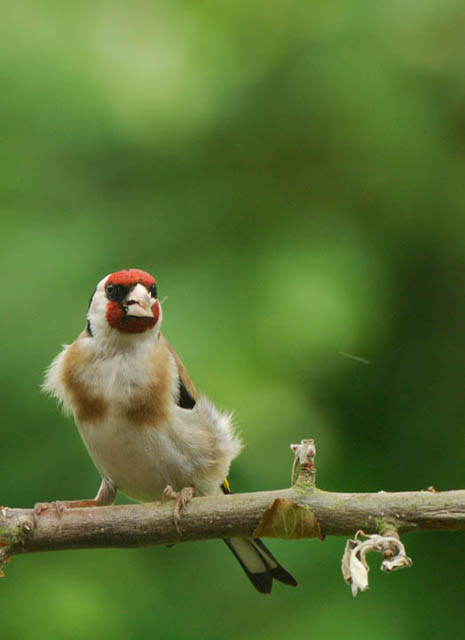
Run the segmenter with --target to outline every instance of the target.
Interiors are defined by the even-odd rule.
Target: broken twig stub
[[[313,439],[302,439],[300,444],[291,444],[290,447],[295,455],[292,471],[291,483],[293,487],[301,488],[307,491],[315,489],[316,471],[314,461],[316,453],[315,443]],[[300,472],[296,481],[297,469],[300,464]]]

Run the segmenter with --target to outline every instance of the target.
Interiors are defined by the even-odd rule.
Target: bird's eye
[[[154,298],[157,298],[158,296],[157,291],[157,287],[154,283],[149,289],[149,291],[150,295]]]
[[[128,287],[121,285],[116,285],[112,283],[108,283],[106,287],[106,295],[108,299],[112,301],[121,302],[128,293]]]

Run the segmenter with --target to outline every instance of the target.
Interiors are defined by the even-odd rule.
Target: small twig
[[[296,485],[306,489],[314,489],[316,478],[316,471],[314,463],[314,459],[316,454],[316,447],[313,439],[303,439],[300,444],[291,444],[290,447],[295,455],[292,471],[291,483],[293,487]],[[300,473],[296,482],[295,478],[299,464],[300,466]]]

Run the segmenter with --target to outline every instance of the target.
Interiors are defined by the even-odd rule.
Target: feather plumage
[[[98,284],[89,304],[86,328],[71,345],[66,345],[47,370],[43,389],[57,398],[66,412],[73,415],[85,445],[103,479],[103,486],[112,488],[105,496],[115,496],[117,489],[138,501],[159,500],[166,486],[171,485],[176,492],[191,485],[198,495],[212,495],[220,492],[222,486],[229,487],[226,480],[231,462],[240,453],[241,443],[234,429],[231,414],[219,411],[206,397],[199,394],[178,355],[160,331],[162,314],[153,277],[138,270],[129,270],[106,277]],[[262,592],[270,592],[273,577],[288,584],[295,584],[294,579],[280,566],[260,541],[254,540],[231,539],[226,541],[256,588]]]

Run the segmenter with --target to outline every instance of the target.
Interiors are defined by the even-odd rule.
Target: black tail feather
[[[261,549],[264,555],[269,557],[277,565],[274,567],[269,567],[271,571],[273,578],[285,584],[292,586],[297,586],[297,582],[293,576],[282,567],[273,555],[260,539],[256,538],[258,539],[253,539],[253,544]]]
[[[274,579],[291,586],[297,586],[297,582],[290,573],[284,569],[260,539],[244,538],[223,539],[235,556],[254,587],[261,593],[267,594],[271,592],[273,580]],[[224,494],[231,494],[231,488],[226,478],[221,487]]]
[[[297,582],[277,561],[260,539],[244,539],[234,538],[224,540],[239,562],[254,587],[261,593],[271,593],[273,578],[285,584],[293,586],[297,586]]]

